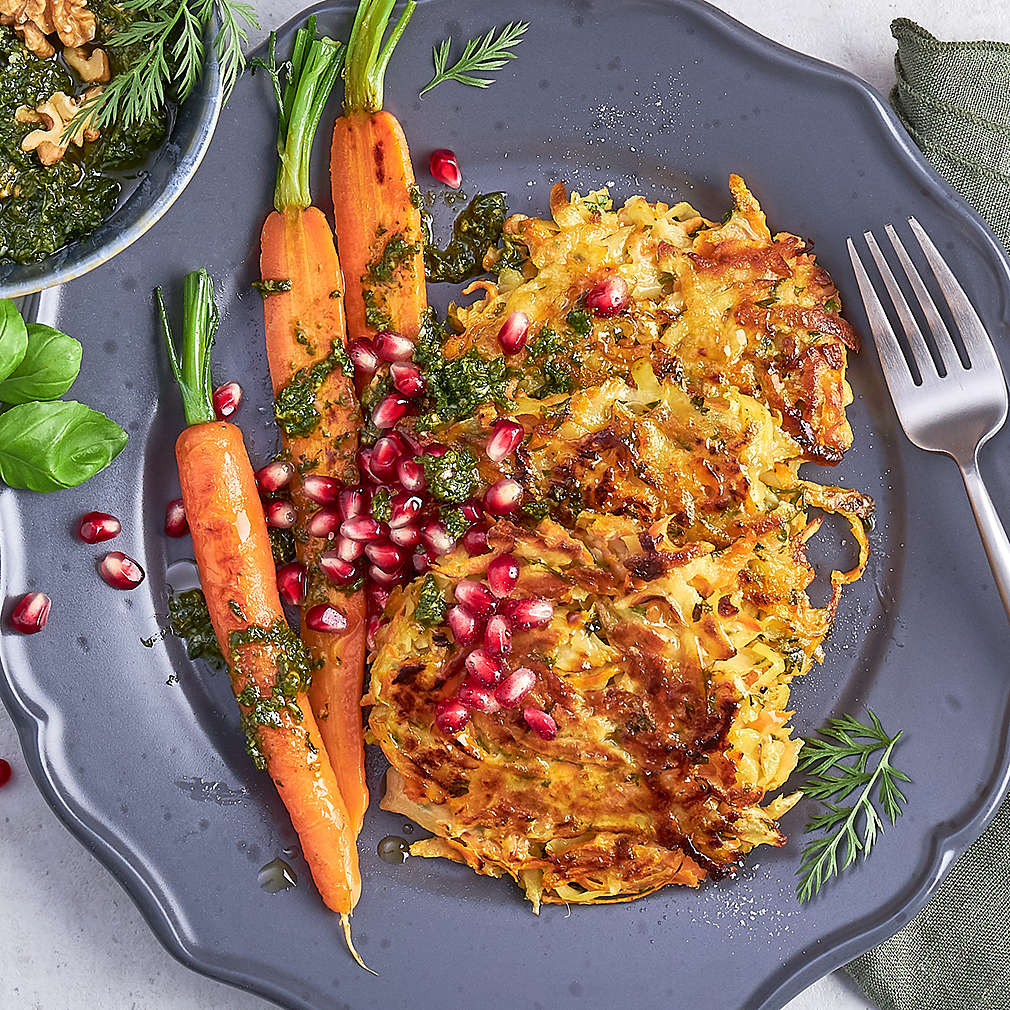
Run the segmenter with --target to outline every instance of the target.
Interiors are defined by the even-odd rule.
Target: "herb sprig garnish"
[[[119,8],[134,19],[104,40],[111,49],[130,47],[140,55],[115,76],[99,95],[84,104],[66,130],[72,134],[81,120],[87,119],[89,128],[101,130],[116,124],[126,129],[138,126],[156,116],[169,97],[184,101],[201,76],[206,54],[205,33],[217,15],[221,22],[211,44],[219,62],[224,98],[228,98],[245,64],[243,49],[249,27],[259,27],[253,6],[239,0],[121,0]]]
[[[797,897],[802,903],[814,897],[826,881],[849,867],[860,853],[867,858],[884,824],[873,802],[877,801],[892,824],[903,811],[901,806],[906,800],[895,782],[910,779],[891,764],[891,755],[902,734],[889,735],[873,712],[868,710],[870,725],[865,725],[849,714],[830,719],[815,737],[806,739],[797,766],[808,773],[809,779],[802,789],[806,795],[821,800],[827,809],[808,823],[806,832],[825,832],[805,844],[798,872]],[[852,804],[842,803],[855,793]],[[876,755],[876,765],[869,767]]]
[[[494,27],[482,36],[468,40],[460,57],[452,67],[448,66],[452,37],[447,38],[433,48],[435,74],[431,80],[419,93],[419,97],[445,80],[454,80],[462,84],[485,89],[494,82],[494,78],[476,77],[474,73],[494,71],[502,68],[517,55],[510,49],[522,42],[522,37],[529,27],[529,22],[516,21],[509,23],[500,29],[496,39]]]

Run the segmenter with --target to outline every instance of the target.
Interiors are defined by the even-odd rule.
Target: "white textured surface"
[[[120,886],[58,823],[27,776],[10,719],[0,708],[0,755],[13,763],[15,779],[0,792],[0,948],[4,955],[0,978],[0,1008],[28,1010],[154,1010],[252,1010],[269,1006],[262,1000],[199,977],[171,959],[159,945]],[[757,30],[786,45],[849,68],[884,91],[892,84],[894,46],[887,27],[894,16],[909,16],[941,38],[1010,37],[1010,18],[1003,0],[981,0],[965,5],[936,0],[904,0],[900,3],[859,0],[813,3],[808,0],[722,0],[720,7]],[[864,1010],[870,1005],[856,995],[842,975],[825,978],[789,1004],[788,1010]],[[265,30],[280,23],[302,6],[289,0],[258,0]],[[485,0],[489,25],[507,16],[507,7]]]

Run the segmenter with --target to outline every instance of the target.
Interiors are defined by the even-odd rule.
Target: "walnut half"
[[[71,142],[80,148],[85,142],[98,139],[100,132],[89,125],[89,117],[79,124],[69,136],[64,136],[66,128],[87,101],[101,93],[101,87],[89,88],[80,100],[72,98],[61,91],[54,94],[50,99],[38,106],[34,113],[45,127],[31,131],[23,140],[21,146],[24,151],[34,151],[42,164],[49,166],[62,160]],[[16,112],[16,117],[23,122],[33,122],[31,109],[23,107]]]
[[[89,54],[87,48],[83,46],[63,48],[63,54],[64,60],[83,82],[88,83],[108,82],[110,78],[110,66],[108,56],[102,48],[96,48]]]

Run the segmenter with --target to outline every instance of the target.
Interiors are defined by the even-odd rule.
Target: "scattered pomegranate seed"
[[[338,497],[339,510],[344,519],[365,513],[369,507],[369,494],[362,488],[343,488]]]
[[[113,515],[101,512],[93,511],[83,515],[80,521],[78,533],[81,540],[89,544],[94,544],[112,539],[119,535],[122,529],[122,525],[119,519]]]
[[[219,386],[213,391],[212,402],[216,417],[220,420],[226,419],[233,415],[242,401],[243,393],[242,387],[236,382],[232,381]]]
[[[337,541],[335,552],[342,561],[352,562],[357,560],[364,555],[364,542],[344,537],[340,537]]]
[[[415,548],[420,541],[420,530],[417,526],[411,525],[405,525],[403,526],[391,527],[389,535],[390,542],[398,547],[409,549]]]
[[[415,553],[412,560],[414,570],[416,574],[424,574],[429,570],[431,562],[429,557],[426,551],[422,550]]]
[[[324,539],[334,537],[341,529],[344,521],[337,506],[329,505],[319,509],[308,518],[305,528],[309,536]]]
[[[418,397],[425,391],[426,382],[419,368],[412,363],[398,361],[391,364],[390,369],[390,374],[394,387],[402,394],[407,397]]]
[[[479,627],[477,619],[473,613],[463,606],[454,606],[448,611],[446,620],[457,644],[461,646],[466,646],[475,642],[479,634]]]
[[[399,584],[403,581],[403,570],[389,572],[373,564],[368,567],[367,572],[369,579],[383,587],[391,588]]]
[[[167,536],[174,538],[181,538],[189,532],[189,528],[182,499],[178,498],[169,502],[166,508],[164,527],[164,531]]]
[[[357,569],[353,562],[340,557],[336,550],[320,553],[318,563],[320,569],[328,580],[336,585],[341,586],[349,584],[355,580],[357,573]]]
[[[447,554],[454,548],[455,542],[442,521],[435,521],[427,524],[421,531],[422,540],[429,551],[437,557]]]
[[[491,656],[502,657],[509,655],[512,650],[512,636],[508,620],[500,615],[494,615],[489,620],[485,629],[484,642],[485,651]]]
[[[344,489],[343,483],[333,477],[316,474],[309,474],[303,479],[302,486],[303,491],[310,500],[322,505],[329,505],[339,501],[341,493]]]
[[[143,568],[133,559],[122,552],[112,550],[99,562],[99,573],[106,583],[115,588],[123,590],[130,590],[135,588],[144,580],[145,574]]]
[[[483,501],[485,509],[495,515],[507,515],[516,510],[521,502],[524,492],[521,484],[512,478],[501,478],[489,487],[484,495]]]
[[[9,762],[4,759],[0,759],[0,787],[4,786],[11,780],[12,774],[12,768]]]
[[[487,537],[488,531],[486,527],[482,526],[475,526],[468,530],[462,537],[460,542],[466,552],[470,556],[476,556],[485,553],[487,549]]]
[[[255,473],[255,477],[258,488],[263,493],[274,493],[280,490],[288,484],[295,473],[295,466],[289,461],[275,460],[268,463]]]
[[[500,707],[492,692],[481,685],[468,682],[464,682],[457,692],[459,700],[472,710],[487,714],[492,714],[498,711]]]
[[[410,361],[413,356],[415,348],[413,341],[398,333],[388,330],[383,330],[378,333],[374,339],[375,351],[379,358],[387,362],[403,362]]]
[[[497,598],[502,599],[510,595],[517,585],[520,572],[518,560],[512,554],[503,554],[496,557],[489,562],[487,570],[487,579],[490,590]]]
[[[372,421],[376,428],[383,430],[390,428],[406,415],[411,404],[407,399],[389,394],[382,399],[372,413]]]
[[[618,275],[610,275],[595,285],[588,293],[586,297],[586,307],[596,315],[605,318],[610,317],[622,311],[627,306],[629,299],[629,290],[627,282]]]
[[[358,456],[358,462],[359,468],[363,476],[379,484],[380,478],[371,470],[371,463],[372,451],[370,448],[364,449],[359,449]]]
[[[506,355],[513,355],[519,352],[525,345],[528,338],[530,323],[528,316],[523,311],[514,311],[507,318],[499,330],[497,337],[499,344]]]
[[[528,707],[523,709],[523,719],[532,730],[543,739],[551,740],[556,737],[558,729],[556,722],[550,715],[539,709]]]
[[[486,653],[482,647],[472,651],[465,659],[465,667],[468,673],[483,685],[492,687],[501,680],[504,672],[498,662]]]
[[[509,601],[508,614],[514,625],[524,629],[543,627],[550,623],[554,614],[554,608],[550,601],[540,598],[527,598],[515,601]]]
[[[520,667],[498,685],[494,693],[496,699],[502,707],[515,707],[532,688],[535,684],[536,676],[530,668]]]
[[[372,564],[387,573],[395,573],[401,571],[405,560],[405,555],[391,543],[366,543],[365,553]]]
[[[419,495],[400,492],[393,496],[390,502],[390,528],[396,528],[413,523],[424,504],[423,500]]]
[[[371,341],[366,339],[359,339],[352,342],[348,348],[348,354],[356,371],[361,373],[365,377],[371,377],[379,367],[379,358]]]
[[[460,506],[460,512],[470,523],[475,522],[483,518],[483,509],[481,503],[476,499],[471,498]]]
[[[369,650],[375,648],[377,634],[381,624],[381,619],[379,614],[369,616],[366,622],[366,645]]]
[[[522,426],[508,419],[499,419],[493,427],[486,445],[486,455],[494,462],[501,462],[513,453],[522,440],[525,433]]]
[[[396,465],[402,454],[399,441],[389,436],[383,436],[378,439],[372,449],[371,466],[373,472],[383,480],[394,479],[396,472]]]
[[[279,529],[291,529],[296,523],[296,512],[291,502],[285,501],[275,501],[268,504],[265,511],[266,525]]]
[[[447,453],[448,449],[446,445],[439,443],[431,443],[425,447],[424,454],[433,458],[441,458]]]
[[[388,528],[385,523],[379,521],[368,515],[360,515],[346,518],[340,526],[340,536],[354,540],[366,542],[384,539],[388,534]]]
[[[397,465],[397,478],[402,487],[408,491],[419,491],[424,489],[426,482],[423,466],[415,460],[401,459]]]
[[[23,634],[34,634],[43,630],[49,618],[51,607],[51,598],[43,592],[32,592],[23,596],[11,612],[10,621],[13,628]]]
[[[382,614],[390,597],[390,591],[377,585],[369,584],[365,590],[367,608],[369,614]]]
[[[435,722],[438,728],[443,732],[450,735],[455,734],[464,728],[469,719],[469,709],[459,698],[449,698],[439,702],[436,708]]]
[[[455,153],[450,149],[437,149],[431,153],[429,160],[429,170],[434,179],[454,189],[459,189],[462,181],[462,176]]]
[[[307,570],[305,566],[298,562],[292,562],[277,568],[277,587],[281,599],[288,604],[299,605],[305,600],[308,586]]]
[[[489,615],[496,609],[497,601],[486,586],[479,582],[469,579],[465,579],[458,582],[454,588],[454,595],[458,601],[478,617],[485,617]]]
[[[335,607],[329,604],[318,604],[309,609],[306,613],[304,618],[306,626],[312,630],[320,632],[335,633],[346,631],[348,623],[345,614]]]

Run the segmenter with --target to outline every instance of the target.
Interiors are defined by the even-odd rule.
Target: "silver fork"
[[[907,220],[944,296],[967,353],[967,364],[963,364],[946,325],[892,224],[885,225],[886,232],[932,334],[940,363],[935,362],[914,316],[871,231],[863,234],[905,333],[920,380],[918,385],[851,238],[847,240],[848,250],[892,401],[907,438],[921,449],[948,454],[959,467],[992,572],[1005,607],[1010,616],[1010,541],[980,474],[978,463],[979,449],[1002,427],[1007,417],[1008,397],[1006,382],[992,341],[959,283],[919,222],[913,216]]]

